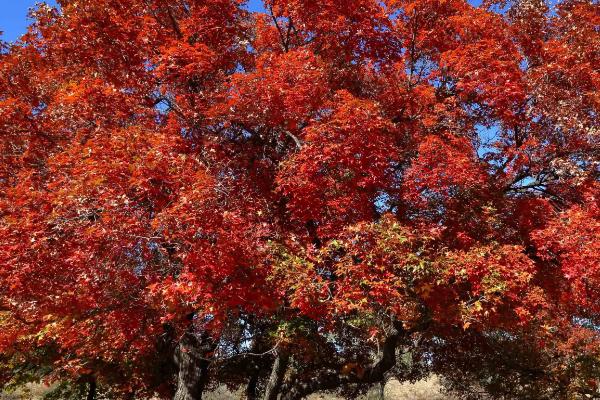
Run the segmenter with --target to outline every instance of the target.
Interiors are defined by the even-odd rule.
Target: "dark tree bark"
[[[87,395],[86,400],[95,400],[96,396],[97,389],[97,385],[96,380],[92,377],[89,382],[88,391]]]
[[[261,394],[259,388],[260,379],[266,374],[266,369],[268,364],[267,355],[264,351],[264,331],[265,325],[255,319],[250,315],[246,320],[253,337],[250,349],[250,355],[246,356],[246,363],[248,370],[247,374],[248,378],[248,382],[245,389],[246,399],[249,400],[255,400],[259,399]]]
[[[246,398],[249,400],[256,400],[258,397],[258,392],[259,372],[257,368],[250,376],[250,378],[246,387]]]
[[[338,371],[330,370],[324,371],[312,377],[310,381],[291,381],[283,387],[282,392],[281,400],[298,400],[318,391],[334,390],[346,385],[353,384],[380,384],[385,381],[385,374],[396,365],[396,349],[401,340],[409,335],[414,330],[407,331],[400,321],[395,321],[390,332],[386,338],[383,346],[381,358],[375,363],[365,369],[364,373],[359,376],[353,374],[349,375],[341,373],[341,367]]]
[[[274,360],[270,376],[265,389],[263,400],[277,400],[278,394],[279,394],[288,365],[289,359],[289,355],[283,350],[279,349],[277,352],[275,360]]]
[[[175,352],[175,362],[179,368],[177,380],[177,390],[173,400],[201,400],[208,376],[208,368],[210,364],[210,360],[208,354],[214,351],[216,344],[209,335],[205,333],[200,335],[187,332],[182,338]]]

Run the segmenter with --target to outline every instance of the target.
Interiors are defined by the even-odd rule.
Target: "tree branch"
[[[172,27],[176,34],[178,39],[182,39],[183,38],[183,34],[179,26],[178,22],[173,14],[171,9],[170,6],[167,6],[167,11]]]

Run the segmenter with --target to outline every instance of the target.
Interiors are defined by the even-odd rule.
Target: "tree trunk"
[[[97,386],[96,381],[94,378],[90,378],[92,379],[89,381],[88,391],[87,395],[86,400],[95,400],[96,396]]]
[[[277,400],[278,395],[280,391],[287,368],[288,364],[289,358],[288,354],[280,350],[278,350],[277,354],[272,367],[271,374],[267,383],[264,395],[262,400]]]
[[[258,388],[259,382],[264,368],[266,364],[263,356],[258,357],[250,357],[248,360],[248,381],[245,392],[247,400],[258,400],[260,396]],[[263,327],[260,323],[256,323],[255,319],[250,316],[247,321],[251,327],[251,332],[254,337],[251,344],[250,352],[256,354],[260,354],[264,352],[263,344]]]
[[[248,383],[246,387],[246,396],[247,400],[255,400],[259,397],[257,391],[259,379],[259,375],[258,371],[253,371],[251,375],[250,376]]]
[[[215,343],[207,334],[203,334],[199,337],[192,333],[186,333],[182,338],[175,353],[175,362],[179,369],[177,380],[177,390],[173,400],[201,400],[204,388],[207,381],[208,369],[210,362],[207,355],[215,349]]]

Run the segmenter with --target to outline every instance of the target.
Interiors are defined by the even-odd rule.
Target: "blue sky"
[[[21,35],[26,32],[27,26],[30,22],[27,17],[28,10],[41,0],[0,0],[0,31],[3,31],[2,39],[6,41],[14,41]],[[249,10],[256,11],[262,10],[262,2],[259,0],[250,0],[248,4]],[[55,4],[55,0],[46,0],[47,3],[51,4]]]
[[[264,9],[261,0],[249,0],[248,4],[248,8],[252,11],[263,11]]]
[[[40,0],[0,0],[0,31],[3,31],[2,39],[6,41],[14,41],[21,35],[26,32],[27,27],[31,21],[27,17],[29,9],[34,6]],[[54,4],[54,1],[46,1],[50,4]]]

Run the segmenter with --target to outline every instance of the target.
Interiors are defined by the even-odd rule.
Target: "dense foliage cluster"
[[[100,395],[112,399],[172,398],[194,400],[215,385],[242,387],[249,399],[299,399],[320,390],[337,391],[349,397],[394,377],[406,382],[435,372],[447,386],[468,399],[486,395],[504,399],[584,399],[600,394],[600,7],[597,0],[564,0],[551,6],[542,0],[490,0],[476,7],[465,0],[265,0],[263,12],[250,12],[243,0],[59,0],[59,8],[41,4],[32,13],[33,25],[16,44],[0,43],[0,384],[9,387],[30,380],[61,381],[54,398]]]

